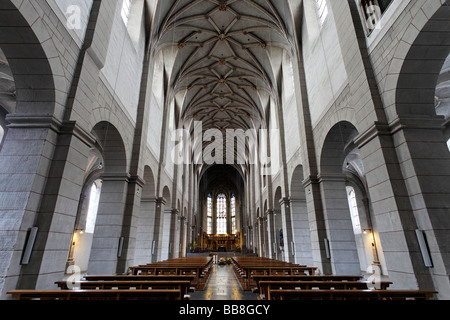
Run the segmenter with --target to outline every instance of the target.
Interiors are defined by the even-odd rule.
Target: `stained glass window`
[[[223,194],[219,194],[217,198],[217,221],[216,225],[217,229],[217,234],[227,234],[227,202],[226,204],[227,199],[225,195]]]
[[[231,210],[232,224],[232,233],[235,234],[237,233],[236,224],[236,199],[234,194],[232,194],[231,197],[231,201],[230,206]]]
[[[213,195],[209,194],[207,200],[207,233],[209,234],[213,234],[212,214],[212,196]]]

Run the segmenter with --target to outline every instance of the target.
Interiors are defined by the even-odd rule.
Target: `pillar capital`
[[[291,199],[287,197],[286,197],[279,199],[279,202],[282,207],[285,206],[287,208],[289,208],[291,205]]]
[[[344,174],[340,173],[327,173],[325,174],[319,174],[318,177],[318,181],[319,183],[328,182],[344,182],[346,181],[346,177]]]
[[[137,185],[142,189],[145,185],[145,180],[138,176],[130,176],[129,181],[131,183],[133,183]]]
[[[158,208],[162,206],[165,206],[167,202],[165,198],[163,197],[159,197],[155,199],[156,204]]]
[[[112,173],[104,172],[101,177],[103,181],[107,181],[126,182],[130,182],[130,175],[127,173]]]

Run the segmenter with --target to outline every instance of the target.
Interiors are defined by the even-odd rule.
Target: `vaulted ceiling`
[[[220,130],[259,128],[264,118],[265,107],[270,97],[276,98],[277,94],[276,76],[273,69],[274,55],[278,56],[281,48],[288,50],[291,48],[289,32],[286,28],[287,1],[251,0],[194,0],[196,1],[180,0],[176,1],[164,1],[160,8],[162,13],[157,35],[159,44],[176,46],[178,50],[169,82],[172,97],[181,93],[184,98],[179,106],[180,115],[184,122],[192,120],[203,121],[203,129],[216,128]]]
[[[167,0],[159,1],[153,37],[160,48],[165,47],[175,48],[176,52],[171,73],[167,75],[167,90],[166,99],[176,101],[178,126],[193,130],[194,121],[202,121],[203,130],[217,129],[223,132],[227,129],[240,129],[244,130],[265,128],[267,121],[266,113],[270,103],[278,100],[279,68],[284,50],[292,52],[293,29],[291,12],[287,0]]]

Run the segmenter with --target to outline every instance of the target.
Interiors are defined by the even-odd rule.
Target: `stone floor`
[[[232,266],[228,265],[218,265],[214,264],[212,268],[210,277],[208,281],[207,286],[204,291],[197,291],[191,294],[191,300],[257,300],[257,295],[248,291],[243,291],[233,271]]]

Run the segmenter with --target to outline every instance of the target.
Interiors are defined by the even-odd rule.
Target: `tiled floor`
[[[191,300],[257,300],[257,295],[251,292],[245,291],[242,290],[230,265],[213,265],[210,277],[207,286],[204,291],[197,291],[191,294]]]

